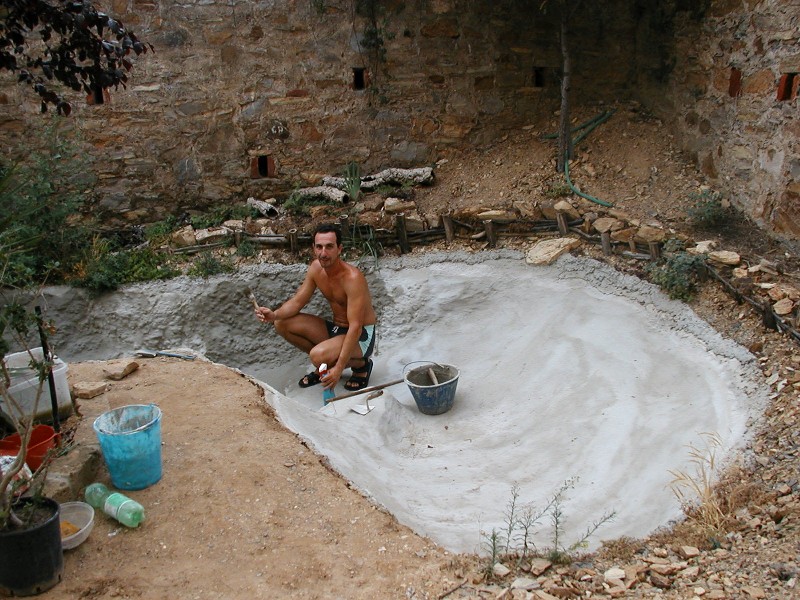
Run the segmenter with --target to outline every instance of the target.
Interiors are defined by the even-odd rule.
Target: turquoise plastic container
[[[420,412],[427,415],[440,415],[451,409],[454,403],[457,384],[460,373],[456,366],[431,363],[430,365],[416,368],[404,374],[404,379],[411,393]],[[434,372],[438,384],[434,384],[430,377],[429,370]]]
[[[93,427],[99,441],[104,460],[109,472],[113,486],[122,490],[140,490],[158,482],[162,476],[161,443],[161,422],[162,412],[156,404],[148,405],[128,405],[104,413],[95,419]]]

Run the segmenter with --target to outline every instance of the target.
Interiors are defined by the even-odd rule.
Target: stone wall
[[[128,90],[111,90],[101,105],[74,97],[74,113],[60,127],[77,130],[86,162],[95,174],[94,212],[136,223],[150,222],[191,209],[287,194],[297,187],[318,184],[323,174],[340,173],[348,162],[357,161],[366,173],[390,166],[415,167],[433,163],[452,147],[487,144],[508,130],[551,117],[558,110],[560,60],[557,12],[540,13],[531,0],[380,0],[376,23],[386,50],[384,55],[369,50],[368,18],[355,14],[352,0],[111,0],[107,10],[155,46],[155,51],[137,59]],[[669,122],[679,121],[686,143],[706,172],[734,194],[736,202],[784,235],[798,235],[792,204],[798,201],[796,139],[796,101],[775,102],[775,87],[781,73],[798,67],[789,47],[797,41],[797,1],[770,1],[751,6],[743,2],[714,3],[705,21],[658,0],[614,0],[586,4],[569,20],[573,68],[572,100],[576,105],[639,99]],[[31,134],[40,118],[34,96],[7,79],[0,97],[0,138],[12,149]],[[741,93],[735,98],[727,94],[732,66],[743,72]]]
[[[800,123],[798,117],[797,87],[800,80],[800,0],[719,0],[712,3],[702,22],[685,20],[677,29],[676,63],[670,93],[677,114],[684,147],[692,153],[701,169],[712,181],[715,188],[730,196],[734,203],[766,229],[787,240],[798,240],[800,236]]]

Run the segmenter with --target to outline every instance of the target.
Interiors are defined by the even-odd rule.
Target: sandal
[[[353,374],[344,385],[344,388],[349,391],[358,391],[368,386],[373,367],[373,361],[368,358],[364,358],[364,366],[359,370],[353,370]],[[354,373],[360,373],[365,371],[367,375],[357,375]]]
[[[306,374],[298,383],[299,387],[304,388],[310,387],[319,384],[321,380],[321,377],[318,371],[313,371]]]

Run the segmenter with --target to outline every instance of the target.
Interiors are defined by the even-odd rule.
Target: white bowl
[[[62,538],[62,549],[71,549],[76,547],[86,540],[93,527],[94,519],[94,510],[92,506],[84,502],[75,501],[77,502],[68,502],[60,504],[60,518],[61,522],[68,522],[79,528],[77,532]]]

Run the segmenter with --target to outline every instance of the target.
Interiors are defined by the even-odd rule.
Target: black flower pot
[[[0,532],[0,596],[27,596],[39,594],[51,588],[61,581],[63,572],[63,558],[58,503],[49,498],[33,500],[28,497],[16,503],[14,509],[19,512],[25,505],[36,502],[43,515],[27,529],[4,530]]]

